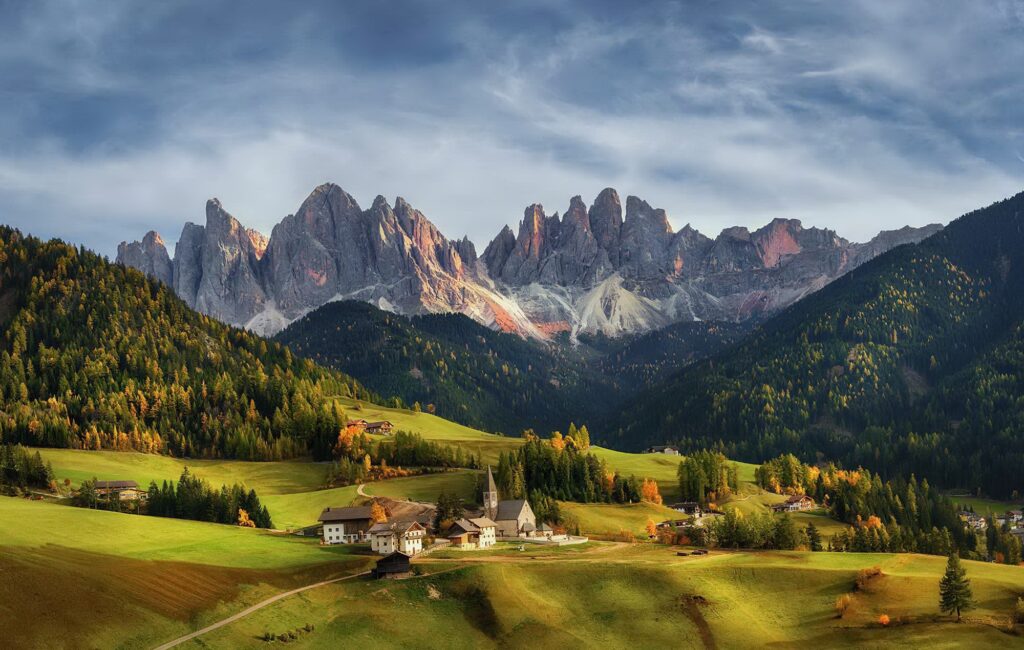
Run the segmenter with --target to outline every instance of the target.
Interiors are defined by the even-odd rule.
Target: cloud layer
[[[404,196],[452,237],[468,234],[481,248],[504,224],[517,222],[526,203],[543,202],[549,211],[564,210],[574,193],[590,200],[607,185],[666,208],[676,228],[688,222],[711,236],[727,225],[759,226],[773,217],[796,217],[862,240],[880,229],[947,220],[1024,188],[1024,1],[950,2],[867,0],[853,2],[631,3],[572,0],[504,3],[436,2],[174,3],[0,2],[0,221],[43,236],[59,236],[111,255],[117,243],[155,227],[173,242],[186,220],[202,221],[204,200],[215,195],[244,223],[267,232],[320,182],[335,181],[368,206],[375,195]]]

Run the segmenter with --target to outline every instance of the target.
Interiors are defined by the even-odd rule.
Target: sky
[[[205,200],[215,196],[244,224],[267,233],[321,182],[336,182],[367,208],[377,195],[406,198],[452,238],[468,234],[481,250],[505,223],[516,228],[525,207],[535,202],[560,213],[577,193],[588,203],[606,186],[666,209],[674,228],[689,223],[711,237],[729,225],[757,227],[776,217],[797,218],[861,242],[881,230],[943,221],[1024,190],[1024,0],[833,0],[658,2],[571,0],[509,2],[182,2],[0,1],[0,220],[35,235],[62,238],[113,256],[117,243],[155,229],[172,245],[186,220],[203,224]]]

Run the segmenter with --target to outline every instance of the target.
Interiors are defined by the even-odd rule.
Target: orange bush
[[[890,618],[887,614],[883,614],[879,616],[878,622],[883,626],[888,626],[890,622]]]

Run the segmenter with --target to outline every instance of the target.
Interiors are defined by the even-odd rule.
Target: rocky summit
[[[494,328],[544,340],[559,332],[619,335],[651,331],[679,321],[714,320],[739,322],[772,314],[894,246],[916,242],[940,230],[938,225],[884,232],[866,243],[851,243],[828,229],[804,228],[798,220],[778,219],[752,232],[742,227],[727,228],[713,240],[688,226],[674,232],[666,212],[634,196],[627,197],[624,210],[617,191],[605,188],[588,208],[580,196],[572,197],[564,214],[547,215],[540,204],[528,206],[516,234],[506,225],[479,256],[470,240],[448,240],[424,214],[399,197],[392,206],[380,195],[366,210],[336,184],[317,187],[296,211],[275,226],[269,238],[244,226],[214,199],[207,203],[205,225],[185,224],[172,261],[159,234],[150,231],[141,242],[120,243],[117,259],[171,286],[188,305],[223,321],[269,335],[313,309],[333,300],[357,299],[403,314],[459,312]]]

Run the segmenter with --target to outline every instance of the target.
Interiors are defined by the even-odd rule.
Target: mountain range
[[[151,231],[140,241],[120,243],[116,261],[142,271],[173,288],[188,305],[222,321],[270,336],[326,302],[349,299],[370,302],[382,309],[406,315],[458,312],[492,328],[538,339],[598,334],[611,337],[654,331],[674,323],[698,321],[744,322],[770,316],[892,247],[919,241],[941,229],[936,225],[882,232],[867,243],[851,243],[828,229],[804,228],[798,220],[777,219],[753,232],[743,227],[727,228],[713,240],[688,226],[674,232],[665,212],[632,195],[626,198],[625,211],[616,190],[604,189],[589,207],[576,195],[563,215],[547,215],[540,204],[528,206],[516,234],[506,225],[480,255],[469,239],[449,240],[420,212],[399,197],[392,206],[381,195],[365,210],[336,184],[318,186],[294,213],[275,225],[269,238],[244,226],[214,198],[207,203],[205,225],[185,223],[172,260],[160,235]]]

